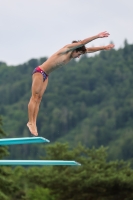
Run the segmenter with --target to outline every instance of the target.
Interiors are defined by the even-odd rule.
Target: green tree
[[[54,200],[54,197],[50,194],[49,189],[46,188],[45,190],[45,188],[36,186],[34,189],[28,189],[27,192],[26,196],[26,200],[39,200],[37,199],[42,200]]]
[[[92,200],[98,199],[99,200],[131,200],[133,197],[133,171],[128,163],[121,161],[107,162],[107,150],[103,147],[98,149],[92,148],[93,149],[86,148],[79,144],[76,149],[70,149],[68,145],[64,144],[57,143],[46,147],[46,155],[45,159],[52,160],[52,159],[57,160],[75,160],[82,164],[81,166],[73,167],[63,166],[59,166],[47,167],[35,169],[33,168],[28,170],[27,178],[29,183],[30,187],[36,188],[36,185],[41,188],[48,188],[51,196],[53,196],[57,200],[79,200],[83,199]]]
[[[130,45],[125,41],[124,47],[117,50],[103,51],[99,54],[93,57],[83,56],[78,62],[73,60],[69,64],[50,74],[48,87],[41,102],[37,123],[39,135],[46,137],[52,142],[59,141],[68,141],[72,146],[77,144],[77,141],[81,141],[83,145],[90,147],[94,146],[99,147],[102,145],[109,146],[110,159],[120,158],[128,159],[132,158],[132,153],[127,154],[130,150],[127,141],[121,149],[123,142],[128,140],[127,136],[130,129],[133,132],[133,105],[132,101],[133,97],[133,45]],[[32,59],[25,63],[14,67],[10,65],[10,67],[3,63],[0,63],[0,72],[1,76],[0,83],[0,111],[3,118],[5,132],[13,137],[23,137],[28,136],[29,132],[26,125],[28,119],[27,106],[31,93],[31,75],[34,68],[36,66],[47,59],[46,57],[38,59]],[[20,159],[20,155],[22,155],[22,159],[28,159],[31,157],[35,159],[40,155],[40,149],[38,146],[30,145],[26,146],[23,145],[19,146],[12,146],[10,152],[10,159]],[[114,143],[118,145],[114,149]],[[113,150],[117,148],[117,152]]]
[[[12,190],[11,185],[12,182],[10,178],[10,173],[11,173],[9,168],[5,167],[0,167],[0,199],[3,200],[8,200],[9,198],[9,196]],[[0,159],[1,159],[8,155],[7,147],[4,147],[0,146]],[[2,120],[0,116],[0,138],[2,138],[6,136],[3,130],[2,129]]]

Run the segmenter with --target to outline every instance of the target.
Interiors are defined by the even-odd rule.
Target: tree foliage
[[[68,144],[55,143],[54,145],[49,145],[45,148],[46,156],[42,159],[55,160],[75,160],[81,164],[81,166],[67,166],[35,167],[31,167],[27,169],[23,170],[22,168],[16,168],[14,172],[18,184],[21,184],[21,190],[23,190],[25,194],[21,199],[30,200],[44,199],[53,200],[79,200],[83,199],[92,200],[98,199],[99,200],[131,200],[133,197],[133,171],[130,167],[129,163],[122,161],[113,161],[107,162],[107,149],[103,147],[98,148],[100,149],[92,148],[93,149],[86,148],[80,144],[74,149],[71,149]]]
[[[10,200],[10,194],[12,193],[15,188],[16,187],[11,187],[11,185],[13,182],[11,178],[11,173],[12,173],[10,169],[11,168],[5,167],[1,167],[0,165],[0,199],[3,200]],[[7,147],[0,146],[0,159],[5,158],[6,155],[7,157],[8,153]],[[0,138],[2,138],[6,136],[6,135],[3,130],[2,127],[2,120],[0,116]]]
[[[133,45],[130,45],[125,41],[123,48],[117,50],[103,51],[99,54],[92,57],[83,56],[78,62],[73,60],[65,67],[61,68],[50,74],[49,79],[49,84],[41,104],[37,123],[39,135],[49,139],[51,142],[60,141],[65,141],[70,142],[71,146],[76,145],[79,141],[84,145],[88,147],[100,147],[101,145],[108,146],[109,158],[112,159],[132,159],[132,152],[130,149],[132,148],[133,116],[133,65]],[[32,59],[26,63],[16,66],[8,66],[4,63],[0,63],[0,72],[1,76],[0,83],[0,113],[2,116],[4,124],[4,129],[9,137],[24,137],[30,135],[26,125],[28,119],[27,110],[27,106],[31,93],[31,75],[33,68],[47,59],[48,58],[43,58],[39,59]],[[10,158],[18,159],[20,154],[22,159],[32,158],[36,158],[44,153],[35,145],[23,145],[23,146],[10,147]]]

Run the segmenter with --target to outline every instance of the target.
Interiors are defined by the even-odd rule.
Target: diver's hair
[[[80,47],[75,49],[77,51],[75,52],[82,51],[84,55],[86,53],[86,49],[85,45],[84,45]],[[74,41],[71,42],[73,43],[77,43],[81,41],[81,40],[76,41],[75,39]]]

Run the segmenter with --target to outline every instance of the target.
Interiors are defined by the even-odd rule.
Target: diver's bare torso
[[[63,65],[67,64],[71,59],[71,57],[72,51],[62,53],[60,49],[59,51],[54,54],[50,57],[41,65],[40,66],[41,69],[47,74],[49,74],[56,69],[62,66]]]

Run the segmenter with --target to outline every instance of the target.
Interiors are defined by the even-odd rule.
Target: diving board
[[[33,165],[31,166],[48,166],[52,165],[53,166],[57,165],[60,166],[58,165],[71,166],[77,166],[81,165],[80,163],[73,161],[56,160],[0,160],[0,167],[1,165],[4,166],[8,166],[6,165],[13,166],[21,166],[25,165],[29,166]]]
[[[22,138],[8,138],[0,139],[0,146],[7,145],[24,144],[37,143],[42,143],[51,142],[49,140],[42,137],[24,137]]]

